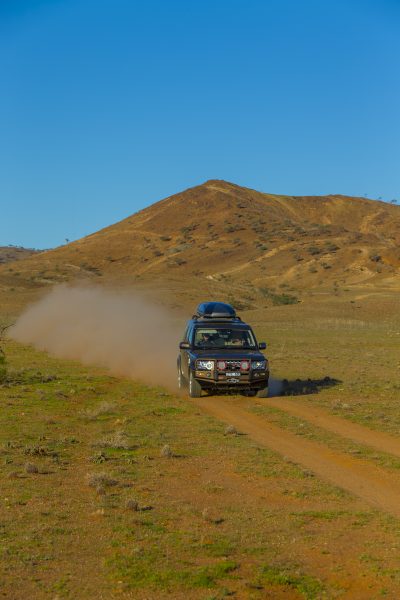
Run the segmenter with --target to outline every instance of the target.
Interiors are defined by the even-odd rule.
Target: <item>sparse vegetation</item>
[[[260,288],[261,294],[266,298],[271,300],[273,305],[277,306],[284,305],[291,305],[299,303],[301,301],[297,297],[291,294],[285,293],[278,294],[264,287]]]
[[[336,580],[330,569],[332,555],[347,570],[342,585],[362,584],[370,565],[365,560],[353,571],[349,557],[365,555],[365,544],[372,545],[391,569],[395,564],[378,542],[384,538],[392,548],[400,541],[400,532],[376,511],[367,509],[360,516],[359,501],[311,476],[303,469],[253,442],[247,435],[225,434],[227,426],[199,412],[195,405],[157,388],[108,376],[101,372],[51,358],[11,342],[7,353],[10,372],[19,373],[10,387],[0,387],[3,473],[2,486],[5,507],[2,532],[14,551],[9,553],[1,576],[5,592],[12,589],[19,574],[28,573],[23,585],[29,597],[45,598],[64,577],[71,596],[82,596],[79,557],[84,557],[87,591],[82,598],[95,597],[99,587],[112,598],[114,586],[124,587],[126,593],[188,595],[204,590],[218,597],[226,589],[245,595],[250,587],[261,596],[267,588],[282,595],[289,589],[307,598],[321,585],[313,561],[317,551],[325,581],[315,598],[336,594]],[[300,373],[323,373],[326,366],[337,369],[339,357],[343,383],[322,388],[308,396],[308,401],[328,408],[340,397],[335,412],[374,426],[394,431],[400,427],[395,399],[399,389],[385,387],[399,357],[396,330],[392,326],[344,321],[341,316],[327,321],[313,314],[312,326],[294,321],[272,321],[256,327],[258,338],[268,340],[276,376],[286,375],[292,383]],[[116,448],[111,444],[94,451],[99,440],[115,435],[123,424],[130,448]],[[389,341],[388,364],[375,372],[370,368],[377,360],[376,339]],[[383,584],[395,598],[398,581],[383,574],[379,580],[369,579],[374,591]],[[359,365],[350,359],[361,345],[366,351],[363,368],[371,374],[368,382],[359,376]],[[179,452],[186,460],[167,460],[159,452],[166,445],[175,450],[179,430]],[[310,522],[316,539],[324,540],[325,560],[318,547],[310,551]],[[29,474],[24,466],[27,459],[39,469]],[[338,343],[331,347],[332,331]],[[17,519],[21,511],[30,518]],[[36,523],[45,521],[46,525],[38,529]],[[262,495],[252,493],[257,485]],[[45,499],[32,503],[29,497]],[[246,524],[238,534],[238,523]],[[306,425],[299,430],[309,435]],[[25,557],[34,556],[35,565]],[[330,535],[333,522],[336,536]],[[38,564],[45,576],[38,575]]]
[[[262,569],[260,578],[263,583],[282,586],[294,589],[299,592],[302,596],[308,600],[317,600],[324,597],[324,586],[317,578],[307,575],[290,572],[287,568],[283,568],[268,566],[266,566]]]
[[[117,485],[119,481],[109,476],[106,472],[96,473],[88,474],[86,477],[87,484],[91,487],[96,488],[100,486],[109,487],[113,487]]]
[[[313,256],[321,253],[321,249],[318,247],[314,246],[310,246],[308,249],[309,254]]]

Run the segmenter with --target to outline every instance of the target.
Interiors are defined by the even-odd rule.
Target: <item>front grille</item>
[[[240,369],[241,363],[243,361],[239,360],[227,360],[226,362],[225,360],[227,366],[227,370],[231,370]]]
[[[250,361],[246,359],[235,360],[231,360],[219,359],[221,360],[216,362],[218,367],[218,362],[223,362],[226,364],[226,368],[221,371],[238,371],[238,370],[247,372],[249,370],[247,369],[241,369],[241,365],[244,361],[248,363],[250,366]],[[219,372],[220,371],[222,370],[218,368]]]

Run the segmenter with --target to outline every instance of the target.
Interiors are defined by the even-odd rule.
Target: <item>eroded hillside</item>
[[[201,288],[220,287],[225,295],[235,295],[245,286],[250,300],[255,295],[271,298],[284,295],[300,297],[305,291],[316,289],[334,292],[344,286],[398,288],[400,280],[400,208],[381,202],[338,195],[314,197],[266,194],[218,180],[213,180],[162,200],[120,222],[72,243],[19,261],[17,270],[7,265],[0,267],[0,283],[4,290],[11,286],[38,288],[48,284],[87,277],[99,281],[117,281],[171,287]]]

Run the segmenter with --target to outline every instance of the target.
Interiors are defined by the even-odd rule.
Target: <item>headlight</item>
[[[252,361],[251,365],[253,370],[262,369],[260,370],[265,370],[267,367],[267,362],[266,360],[263,360],[259,361]]]
[[[214,367],[214,361],[210,361],[200,360],[196,362],[196,368],[200,370],[212,370]]]

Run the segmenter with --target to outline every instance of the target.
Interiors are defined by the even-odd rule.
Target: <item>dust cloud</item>
[[[115,375],[132,377],[150,384],[159,384],[175,389],[175,368],[180,329],[175,325],[173,317],[167,309],[154,305],[136,293],[111,291],[95,287],[73,287],[62,285],[54,288],[49,294],[26,310],[9,331],[9,336],[21,343],[32,344],[35,348],[46,351],[59,358],[77,360],[87,365],[91,364],[106,367]]]

